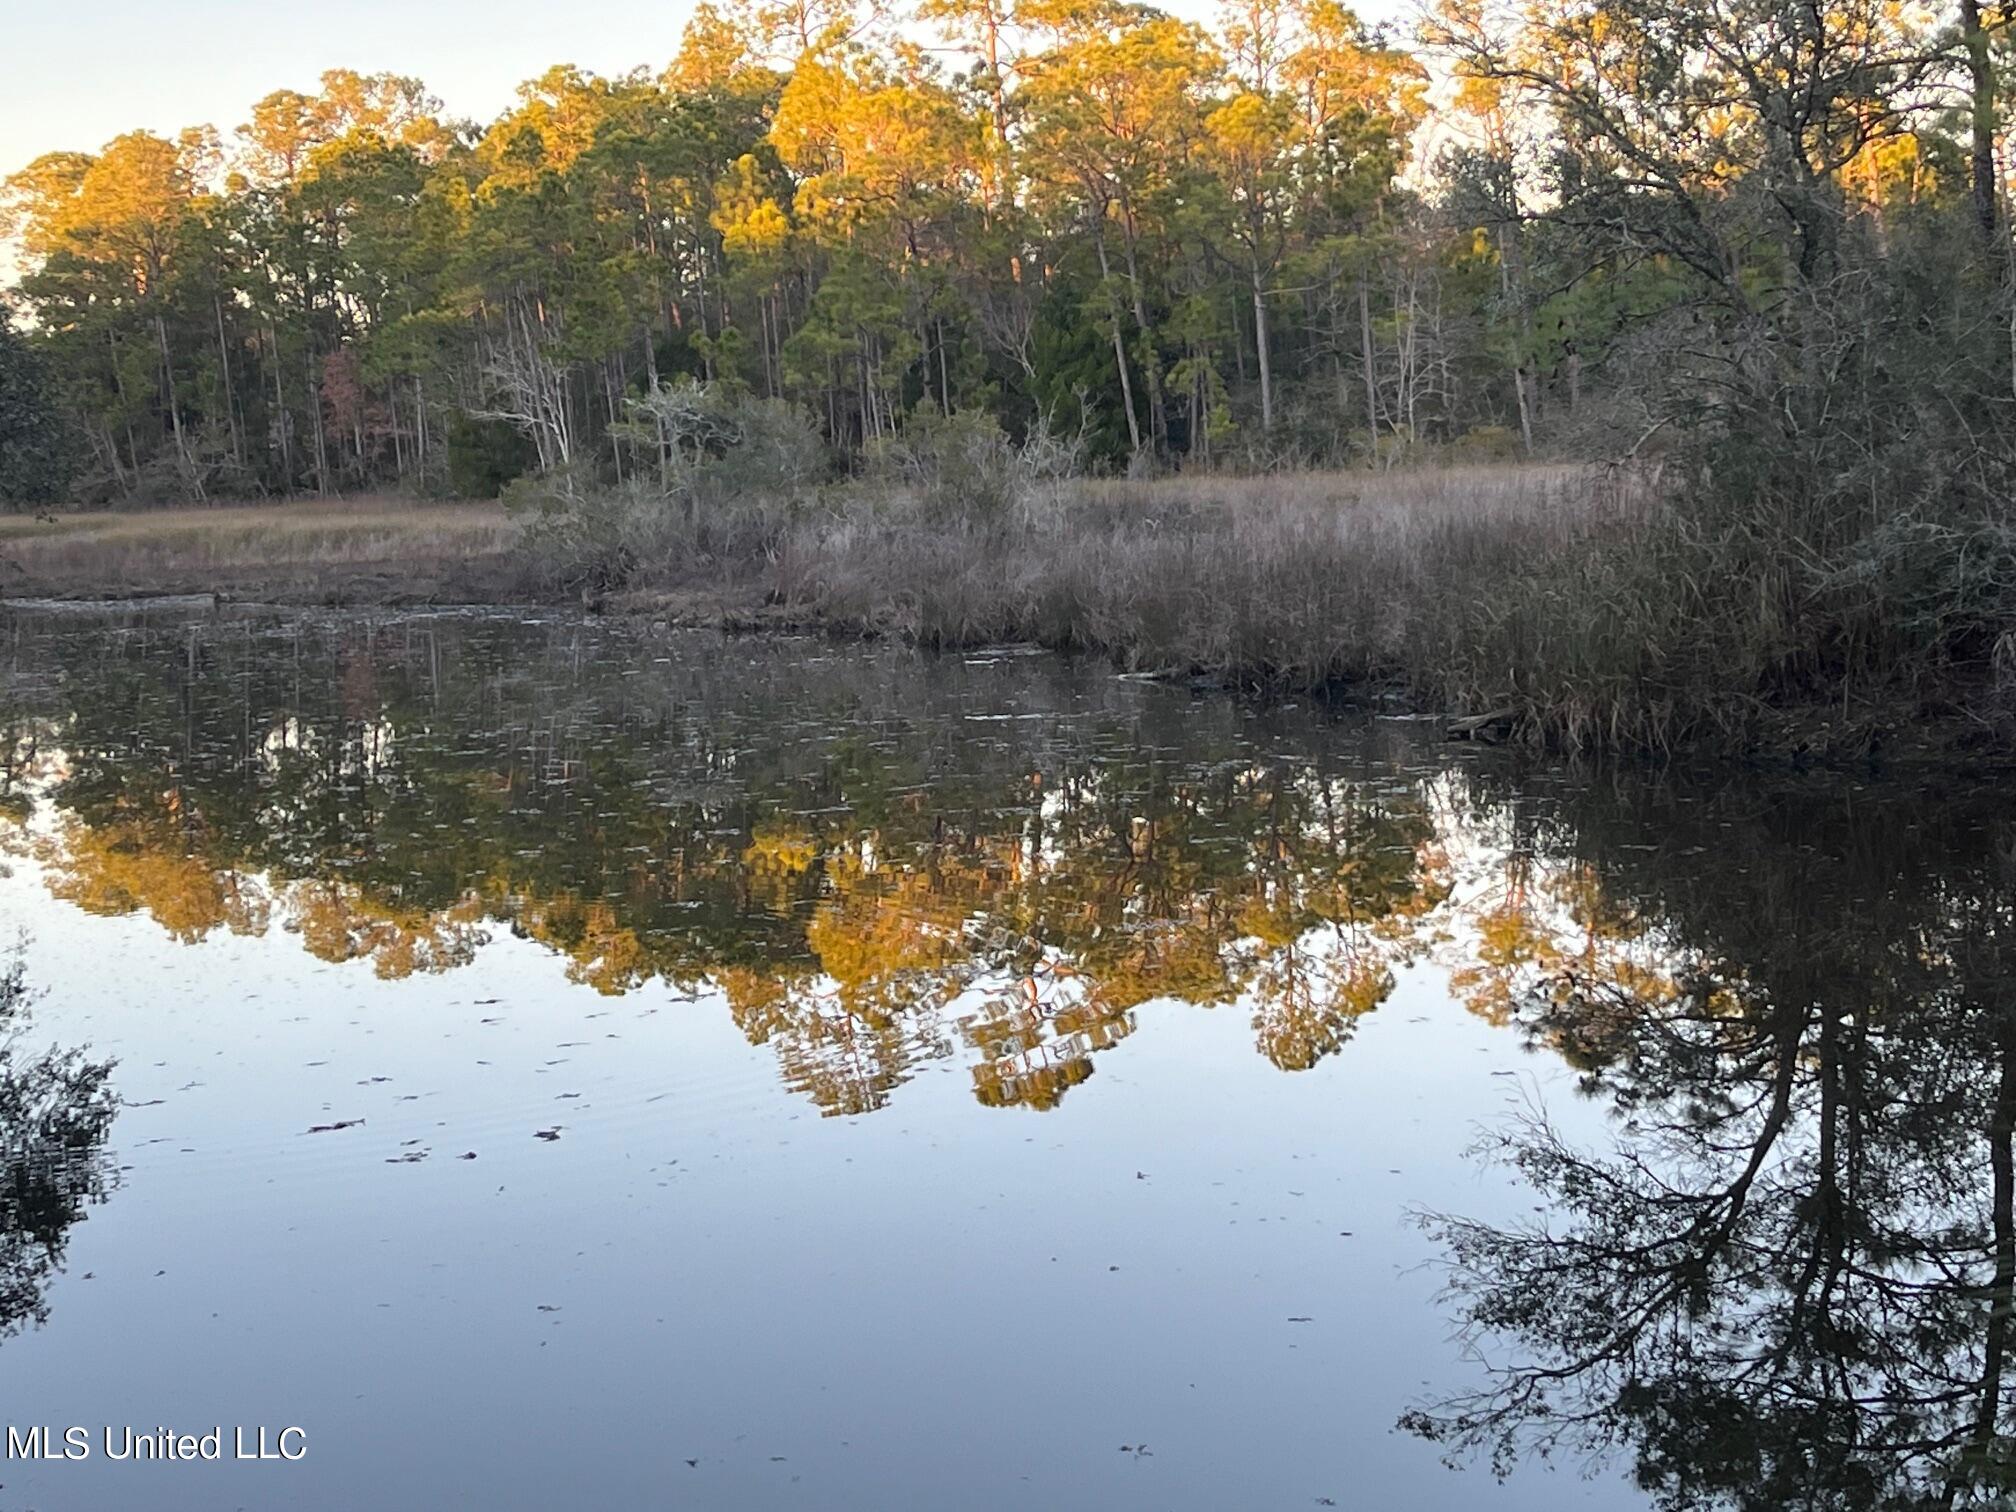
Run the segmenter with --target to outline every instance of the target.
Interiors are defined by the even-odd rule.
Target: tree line
[[[107,500],[192,499],[404,486],[485,496],[523,471],[648,472],[660,459],[636,404],[685,380],[795,405],[849,466],[927,417],[979,413],[1013,438],[1062,437],[1096,468],[1383,463],[1430,446],[1493,455],[1635,446],[1665,426],[1783,401],[1796,426],[1826,425],[1842,374],[1891,383],[1872,347],[1843,352],[1839,310],[1942,354],[1960,423],[1998,422],[2010,392],[1999,144],[2001,21],[1970,0],[1949,20],[1862,0],[1793,6],[1781,0],[1549,0],[1513,13],[1481,0],[1444,0],[1410,51],[1330,0],[1230,0],[1213,28],[1118,0],[927,0],[901,16],[845,0],[734,0],[697,7],[670,64],[608,79],[563,65],[520,87],[516,104],[487,126],[451,119],[416,78],[330,71],[314,93],[273,92],[233,132],[127,133],[94,153],[50,152],[6,179],[0,226],[22,250],[18,333],[0,339],[0,403],[32,387],[49,412],[8,489]]]

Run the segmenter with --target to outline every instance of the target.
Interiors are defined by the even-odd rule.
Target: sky
[[[418,75],[454,114],[487,120],[510,103],[516,84],[564,61],[604,74],[670,61],[691,8],[691,0],[229,0],[103,0],[88,6],[51,0],[6,0],[7,87],[0,91],[0,177],[53,148],[92,151],[123,131],[146,128],[169,136],[184,126],[210,123],[228,135],[255,100],[281,87],[312,91],[321,72],[335,67]]]
[[[94,151],[120,132],[144,128],[169,136],[188,125],[213,124],[228,137],[254,101],[280,87],[311,91],[323,70],[336,68],[417,75],[454,115],[488,121],[511,102],[516,84],[562,62],[600,73],[620,73],[641,63],[661,68],[675,52],[693,0],[252,0],[102,0],[86,5],[55,0],[4,0],[8,79],[0,94],[0,178],[50,149]],[[1215,10],[1214,0],[1165,0],[1165,9],[1202,20]],[[1398,0],[1372,0],[1358,8],[1369,20],[1395,12]]]

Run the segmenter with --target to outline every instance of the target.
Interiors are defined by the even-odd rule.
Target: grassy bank
[[[1746,492],[1729,460],[1710,487],[1684,466],[1466,466],[1408,471],[1094,483],[1016,474],[1016,454],[981,442],[977,455],[953,450],[907,461],[887,477],[786,508],[773,497],[711,491],[706,476],[557,504],[534,532],[543,569],[566,581],[621,584],[630,593],[741,581],[794,622],[903,634],[940,647],[1017,640],[1102,654],[1131,671],[1212,676],[1265,690],[1369,692],[1481,722],[1486,731],[1563,749],[1782,751],[1836,758],[1927,747],[1999,758],[2016,744],[2016,526],[1936,485],[1879,509],[1831,487],[1787,494],[1770,479]]]
[[[523,526],[494,504],[418,504],[405,499],[370,498],[120,512],[65,513],[52,518],[0,514],[0,597],[129,597],[160,594],[211,593],[296,603],[380,603],[509,599],[529,592],[520,548]]]
[[[936,509],[928,499],[858,506],[808,518],[784,533],[775,572],[778,597],[831,622],[901,631],[933,644],[962,645],[1014,638],[1106,653],[1132,671],[1220,674],[1243,682],[1299,690],[1399,683],[1452,707],[1502,702],[1474,635],[1510,586],[1606,533],[1638,528],[1649,502],[1643,477],[1566,468],[1498,466],[1387,474],[1327,473],[1267,478],[1193,478],[1039,488],[1011,509],[969,514]]]
[[[0,521],[7,597],[199,592],[311,603],[571,601],[692,623],[775,624],[907,637],[941,648],[1020,640],[1103,656],[1125,671],[1212,678],[1276,692],[1347,691],[1484,721],[1486,733],[1564,748],[1791,750],[1838,758],[1926,744],[1999,759],[2016,733],[2016,532],[1994,520],[1893,511],[1876,520],[1827,523],[1759,506],[1719,513],[1686,503],[1669,469],[1493,465],[1396,472],[1110,482],[1019,476],[1002,457],[840,487],[554,491],[517,509],[376,500]]]

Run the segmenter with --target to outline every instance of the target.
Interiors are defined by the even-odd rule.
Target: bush
[[[928,405],[911,414],[898,434],[869,443],[861,496],[928,522],[985,525],[1040,506],[1058,484],[1077,476],[1084,450],[1082,437],[1062,437],[1039,416],[1021,446],[1014,445],[991,414],[975,409],[947,415]]]
[[[631,456],[633,470],[656,475],[658,492],[696,507],[720,504],[761,492],[795,494],[821,481],[830,471],[826,446],[807,415],[786,401],[753,397],[725,386],[683,377],[627,402],[627,418],[611,430],[616,440]]]
[[[500,497],[507,486],[530,472],[536,459],[532,442],[514,426],[502,420],[480,418],[458,411],[450,415],[447,431],[447,471],[450,490],[457,498],[488,499]]]
[[[1469,429],[1449,444],[1448,451],[1453,460],[1476,463],[1517,461],[1523,454],[1521,438],[1517,432],[1504,425],[1482,425]]]
[[[946,414],[926,405],[910,415],[896,436],[871,441],[866,448],[866,479],[871,485],[908,492],[929,517],[985,519],[1001,517],[1018,498],[1020,482],[1016,451],[992,414],[975,409]]]
[[[756,398],[683,379],[632,401],[616,436],[633,457],[633,476],[613,487],[599,486],[576,472],[559,472],[523,482],[507,493],[507,505],[538,510],[527,544],[545,576],[569,589],[604,590],[635,581],[686,578],[734,579],[758,567],[772,555],[781,532],[828,472],[828,450],[807,415],[783,401]]]

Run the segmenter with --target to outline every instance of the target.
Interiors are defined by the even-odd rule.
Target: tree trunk
[[[1101,220],[1101,228],[1094,238],[1103,280],[1108,291],[1108,304],[1112,327],[1112,337],[1132,452],[1138,454],[1141,450],[1141,433],[1136,413],[1131,380],[1117,304],[1111,297],[1111,272]]]
[[[1997,227],[1998,205],[1995,142],[1996,109],[1994,76],[1987,35],[1982,24],[1979,0],[1960,0],[1960,15],[1970,83],[1971,150],[1970,157],[1970,195],[1978,228],[1984,240],[1992,243]]]
[[[307,352],[304,376],[304,391],[310,417],[317,496],[326,496],[328,492],[328,449],[319,386],[316,380],[314,349],[311,339]]]
[[[1147,315],[1141,279],[1139,274],[1135,231],[1130,217],[1123,217],[1123,245],[1135,324],[1143,345],[1141,360],[1144,368],[1150,439],[1159,452],[1167,438],[1158,366],[1156,362],[1152,328]]]
[[[1997,1438],[1999,1414],[2003,1401],[2003,1377],[2007,1368],[2012,1311],[2016,1311],[2016,1047],[2005,1028],[2002,1036],[1997,1094],[1987,1138],[1991,1179],[1992,1278],[1986,1292],[1987,1311],[1974,1440],[1976,1451],[1986,1458]]]
[[[1358,283],[1359,317],[1364,388],[1372,464],[1377,466],[1378,456],[1379,429],[1375,359],[1368,284],[1361,273]]]
[[[282,379],[282,364],[277,326],[269,324],[267,333],[272,352],[272,366],[275,412],[274,423],[278,430],[281,453],[281,471],[280,487],[282,494],[291,491],[293,484],[292,427],[285,400]]]
[[[1270,350],[1270,342],[1261,268],[1257,259],[1251,265],[1251,292],[1256,332],[1256,347],[1261,395],[1263,430],[1271,431],[1273,424],[1273,403]]]
[[[221,301],[213,297],[213,306],[217,327],[222,385],[234,463],[242,470],[245,465],[245,456],[224,320]]]
[[[157,310],[154,320],[158,348],[162,367],[162,377],[170,420],[179,460],[186,477],[199,502],[206,498],[199,471],[187,443],[178,403],[171,356],[163,318]]]

